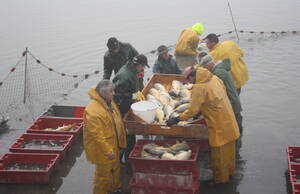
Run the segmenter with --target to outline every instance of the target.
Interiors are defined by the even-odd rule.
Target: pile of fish
[[[55,150],[59,150],[63,149],[64,145],[65,145],[66,141],[50,140],[28,140],[30,141],[26,141],[23,145],[22,148],[27,149],[46,149]]]
[[[12,171],[19,170],[29,170],[42,171],[47,169],[47,164],[41,164],[25,163],[14,163],[12,164],[11,164],[5,167],[5,170],[14,170]]]
[[[76,123],[72,123],[74,124],[65,125],[55,128],[46,128],[43,130],[48,131],[72,131],[76,129],[78,127]]]
[[[184,141],[180,142],[178,141],[175,142],[177,143],[171,146],[170,145],[160,146],[152,142],[143,145],[141,155],[142,158],[151,159],[155,159],[174,160],[189,160],[191,157],[191,149],[189,145]]]
[[[181,113],[188,109],[190,105],[191,90],[193,86],[193,84],[184,84],[181,82],[177,80],[173,80],[172,82],[171,89],[168,91],[163,85],[159,83],[155,83],[153,88],[151,88],[146,96],[147,101],[150,101],[158,103],[160,105],[157,109],[155,118],[157,123],[162,125],[166,124],[166,122],[169,118],[176,117]],[[180,125],[184,125],[188,122],[181,122],[177,124]]]

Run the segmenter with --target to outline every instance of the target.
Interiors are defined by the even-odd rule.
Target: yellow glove
[[[145,100],[145,98],[143,94],[139,91],[135,93],[134,93],[132,97],[132,99],[139,101]]]

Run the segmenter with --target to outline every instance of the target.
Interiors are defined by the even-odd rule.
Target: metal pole
[[[28,53],[28,49],[26,46],[25,55],[25,65],[24,80],[24,91],[23,102],[25,105],[26,101],[26,96],[27,90],[26,92],[27,84],[27,59]]]
[[[228,5],[232,20],[235,30],[238,41],[239,43],[239,38],[236,26],[232,12],[231,7],[229,2],[228,0]]]

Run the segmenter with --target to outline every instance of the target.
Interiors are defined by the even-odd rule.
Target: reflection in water
[[[25,193],[36,194],[53,194],[57,193],[57,192],[63,183],[63,178],[68,176],[69,172],[76,162],[77,158],[78,158],[82,155],[83,149],[83,139],[81,134],[78,138],[77,142],[76,142],[71,146],[71,150],[69,150],[66,154],[64,158],[59,162],[55,171],[51,174],[50,179],[50,183],[46,185],[42,185],[34,184],[35,185],[27,184],[0,184],[0,193],[7,194],[21,194]]]

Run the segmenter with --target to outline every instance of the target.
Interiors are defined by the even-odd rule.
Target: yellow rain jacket
[[[245,85],[249,78],[248,76],[248,72],[246,64],[244,62],[243,57],[244,53],[243,51],[235,42],[231,41],[223,41],[225,42],[220,42],[214,46],[214,48],[210,51],[210,55],[215,59],[213,60],[217,61],[226,59],[230,59],[231,65],[231,71],[235,84],[236,88],[242,88],[243,85]]]
[[[90,88],[88,93],[91,99],[90,103],[86,106],[84,113],[84,128],[83,133],[84,143],[84,147],[87,160],[94,164],[100,164],[115,163],[119,159],[118,155],[116,160],[107,160],[107,154],[111,152],[118,154],[119,152],[119,148],[126,148],[126,134],[122,119],[122,118],[116,104],[112,102],[113,113],[111,113],[107,104],[99,94],[95,91],[95,87]]]
[[[183,30],[180,35],[176,44],[175,53],[175,55],[196,55],[197,53],[197,49],[200,39],[196,32],[192,31],[192,28],[188,28],[184,30]]]
[[[199,67],[196,73],[196,81],[192,89],[191,94],[191,101],[190,108],[184,112],[180,116],[180,120],[186,120],[194,116],[200,112],[203,114],[208,128],[209,142],[212,147],[217,147],[222,146],[228,143],[237,139],[240,135],[239,131],[231,105],[229,100],[227,96],[226,89],[222,81],[218,77],[214,75],[206,69]]]

